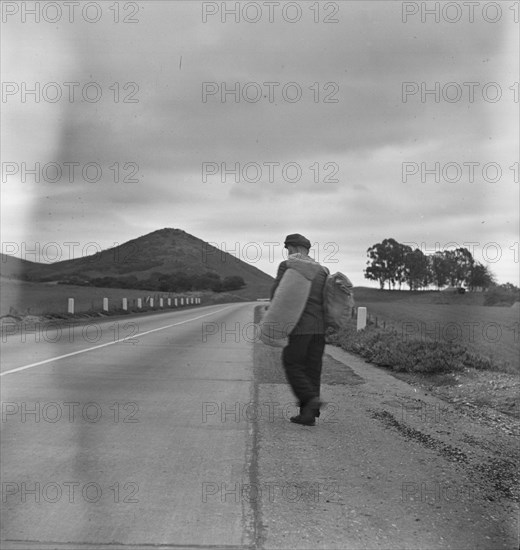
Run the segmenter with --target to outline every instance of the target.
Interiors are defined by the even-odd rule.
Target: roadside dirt
[[[464,372],[447,375],[427,376],[412,374],[388,372],[397,378],[434,395],[453,405],[462,413],[493,425],[493,424],[509,433],[515,433],[514,429],[520,419],[520,376],[493,371],[485,371],[469,369]],[[517,431],[515,435],[520,435]]]

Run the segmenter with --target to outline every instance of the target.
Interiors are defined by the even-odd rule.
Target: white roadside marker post
[[[367,308],[365,307],[358,307],[357,314],[357,331],[361,330],[365,328],[367,323]]]

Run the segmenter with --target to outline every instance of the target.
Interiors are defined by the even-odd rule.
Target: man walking
[[[286,270],[293,266],[308,266],[313,263],[312,267],[316,272],[312,280],[310,292],[302,314],[298,322],[289,335],[288,345],[283,349],[282,359],[287,380],[299,402],[300,414],[290,418],[291,422],[306,425],[314,425],[321,403],[319,399],[322,367],[322,360],[325,344],[325,328],[323,302],[323,291],[328,271],[308,255],[311,245],[310,240],[299,234],[290,234],[285,240],[284,244],[288,251],[288,260],[284,261],[279,265],[276,280],[271,290],[271,300]]]

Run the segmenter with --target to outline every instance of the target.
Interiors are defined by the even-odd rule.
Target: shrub
[[[515,302],[520,300],[520,289],[509,283],[506,284],[492,287],[486,294],[484,304],[485,306],[502,305],[511,306]]]

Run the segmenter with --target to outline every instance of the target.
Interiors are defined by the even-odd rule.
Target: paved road
[[[490,451],[457,447],[447,442],[445,433],[464,431],[485,444],[486,433],[456,417],[415,422],[418,415],[403,419],[399,407],[434,402],[383,372],[335,349],[326,360],[323,389],[331,405],[316,428],[297,426],[287,422],[294,402],[279,368],[279,351],[254,342],[253,304],[229,304],[101,322],[97,324],[11,335],[2,346],[2,549],[77,550],[250,548],[255,549],[320,548],[324,549],[513,548],[515,542],[514,507],[488,499],[489,493],[471,473],[471,453],[484,462]],[[408,422],[408,435],[401,429]]]
[[[11,336],[5,344],[2,365],[2,399],[4,416],[2,425],[3,537],[5,541],[26,541],[15,547],[26,548],[31,540],[40,549],[42,543],[91,543],[97,549],[101,543],[164,545],[171,543],[201,547],[227,546],[238,549],[249,545],[254,536],[253,516],[248,508],[204,497],[203,488],[214,493],[215,483],[226,482],[249,467],[250,425],[233,422],[208,422],[218,403],[250,402],[252,382],[252,343],[245,339],[229,337],[223,343],[219,329],[252,322],[252,305],[223,305],[119,321],[119,338],[129,337],[137,327],[139,333],[128,341],[113,343],[118,333],[113,320],[87,328],[77,326],[73,333],[64,328],[56,344],[46,342],[57,338],[57,330],[40,333],[40,343],[32,333],[23,344],[21,336]],[[44,363],[53,357],[77,353],[61,359]],[[202,417],[206,408],[209,418]]]

